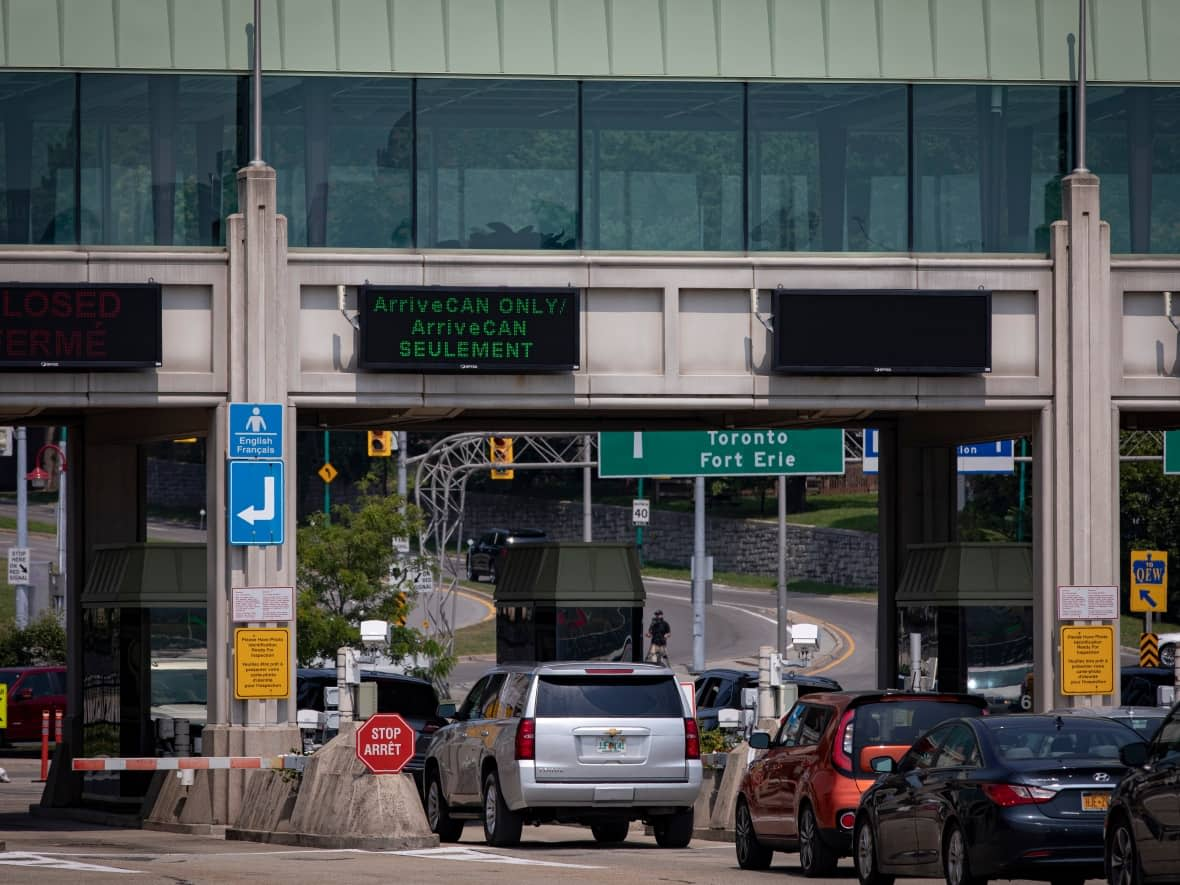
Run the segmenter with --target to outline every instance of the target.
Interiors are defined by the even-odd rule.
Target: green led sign
[[[421,372],[499,372],[520,373],[570,371],[580,368],[580,300],[577,288],[497,288],[369,285],[360,287],[358,298],[360,333],[359,367],[369,369]]]

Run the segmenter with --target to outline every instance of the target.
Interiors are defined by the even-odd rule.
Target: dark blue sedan
[[[885,885],[894,877],[945,876],[948,885],[975,885],[991,878],[1049,879],[1056,885],[1072,885],[1103,876],[1103,822],[1113,789],[1128,771],[1118,757],[1121,747],[1141,742],[1135,732],[1118,723],[1098,718],[1043,715],[1013,715],[947,720],[920,737],[896,765],[888,757],[872,761],[883,774],[863,796],[857,814],[853,839],[855,864],[861,885]]]

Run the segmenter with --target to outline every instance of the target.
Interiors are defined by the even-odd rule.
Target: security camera
[[[389,631],[388,621],[380,620],[365,620],[360,623],[360,637],[362,644],[367,647],[388,645]]]

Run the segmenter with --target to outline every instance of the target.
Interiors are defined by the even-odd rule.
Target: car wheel
[[[943,864],[946,885],[985,885],[986,879],[976,877],[971,873],[965,838],[961,828],[957,823],[952,823],[944,839]]]
[[[1168,643],[1159,648],[1160,656],[1160,666],[1166,668],[1174,668],[1176,656],[1176,646],[1172,643]]]
[[[811,878],[829,876],[835,871],[838,859],[836,854],[822,839],[814,812],[809,804],[804,806],[799,818],[799,849],[800,865],[804,875]]]
[[[1141,885],[1143,876],[1132,830],[1126,818],[1120,818],[1111,829],[1106,843],[1105,858],[1106,875],[1109,885]]]
[[[442,790],[441,784],[437,773],[430,773],[427,781],[425,810],[429,827],[439,838],[441,842],[457,842],[461,837],[463,830],[463,822],[452,819],[449,815],[449,807]]]
[[[653,818],[651,822],[657,845],[663,848],[682,848],[688,846],[692,838],[694,821],[694,813],[692,808],[683,811]]]
[[[863,815],[857,822],[853,841],[857,875],[861,885],[893,885],[894,877],[884,875],[879,871],[875,843],[875,834],[870,820]]]
[[[488,845],[500,847],[514,846],[520,842],[523,822],[521,815],[509,809],[503,798],[497,773],[493,771],[488,774],[484,784],[484,823],[485,839]]]
[[[596,841],[602,843],[620,843],[626,840],[630,827],[630,820],[612,820],[591,824],[591,831]]]
[[[754,828],[748,805],[744,798],[739,798],[735,815],[735,845],[738,864],[742,870],[765,870],[770,868],[773,852],[760,843]]]

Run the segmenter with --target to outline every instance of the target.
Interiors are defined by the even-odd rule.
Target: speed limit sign
[[[650,520],[650,501],[647,499],[633,499],[632,520],[634,525],[648,525]]]

